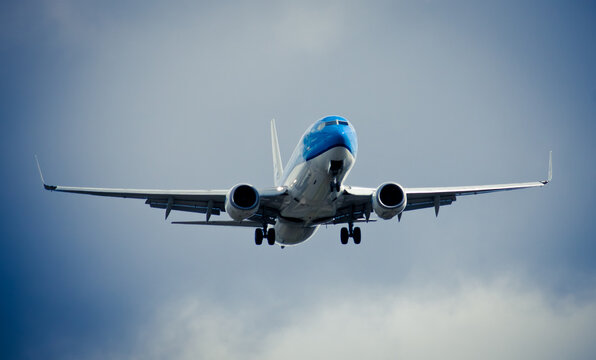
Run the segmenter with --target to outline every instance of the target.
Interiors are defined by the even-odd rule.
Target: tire
[[[340,233],[340,237],[341,243],[345,245],[346,244],[348,243],[349,233],[348,234],[348,229],[344,227],[342,227]]]
[[[257,245],[261,245],[263,241],[263,233],[262,229],[258,228],[256,229],[255,230],[255,244]]]
[[[355,227],[353,230],[353,235],[354,243],[356,244],[360,244],[361,240],[361,230],[359,227]]]
[[[272,228],[268,230],[267,236],[267,240],[269,245],[274,245],[275,243],[276,237],[275,230],[276,229]]]

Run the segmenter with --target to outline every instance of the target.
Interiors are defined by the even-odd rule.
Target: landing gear
[[[347,244],[349,236],[348,229],[344,227],[342,227],[340,233],[340,239],[342,244]]]
[[[268,230],[267,235],[267,240],[269,245],[274,245],[275,243],[275,236],[276,238],[275,230],[276,229],[272,228]]]
[[[339,192],[340,190],[340,183],[337,178],[340,172],[342,171],[343,167],[343,160],[331,160],[329,166],[329,172],[332,176],[333,178],[330,184],[330,188],[331,192]]]
[[[261,245],[263,241],[264,236],[263,234],[263,230],[259,228],[255,229],[255,244],[257,245]]]
[[[263,239],[266,238],[269,245],[274,245],[276,237],[275,230],[274,228],[267,229],[265,226],[263,230],[259,228],[255,229],[255,243],[256,245],[260,245],[263,243]]]
[[[342,227],[340,231],[340,240],[343,245],[348,244],[348,240],[351,236],[353,239],[355,244],[360,244],[361,242],[361,229],[358,227],[353,227],[352,223],[349,224],[349,229],[345,227]]]
[[[353,232],[352,236],[355,244],[360,244],[361,240],[361,231],[359,227],[355,227],[353,230]]]
[[[335,177],[331,182],[330,185],[330,191],[333,192],[339,192],[340,190],[340,184]]]

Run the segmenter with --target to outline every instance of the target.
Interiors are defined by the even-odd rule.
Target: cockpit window
[[[347,121],[337,120],[331,120],[333,121],[329,121],[325,122],[325,126],[338,125],[348,125],[348,123]]]

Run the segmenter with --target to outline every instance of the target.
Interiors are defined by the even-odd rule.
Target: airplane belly
[[[282,245],[296,245],[305,241],[311,237],[315,233],[319,226],[307,226],[303,223],[295,223],[283,220],[279,218],[275,225],[276,235],[277,239],[276,242]]]

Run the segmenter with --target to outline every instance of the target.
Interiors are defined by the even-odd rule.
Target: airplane
[[[165,220],[173,210],[205,214],[204,220],[188,221],[172,221],[173,224],[253,227],[255,245],[261,245],[266,238],[268,245],[278,244],[282,247],[300,244],[311,238],[321,225],[345,224],[340,231],[340,243],[346,245],[351,237],[355,244],[360,244],[362,237],[361,229],[356,224],[376,221],[371,215],[384,220],[396,217],[401,220],[402,212],[434,207],[436,217],[441,206],[450,205],[460,196],[471,195],[544,186],[552,180],[552,150],[549,154],[548,176],[547,180],[531,182],[472,186],[408,188],[391,181],[385,182],[375,188],[350,186],[343,183],[355,163],[358,147],[356,132],[351,123],[342,116],[325,116],[309,127],[301,138],[285,168],[283,166],[280,153],[275,120],[271,120],[271,132],[274,187],[258,189],[249,184],[240,183],[227,190],[158,190],[76,187],[49,185],[45,183],[39,162],[35,156],[43,187],[50,191],[113,197],[144,199],[146,204],[153,208],[165,209]],[[219,215],[224,212],[230,216],[231,220],[211,220],[212,215]]]

